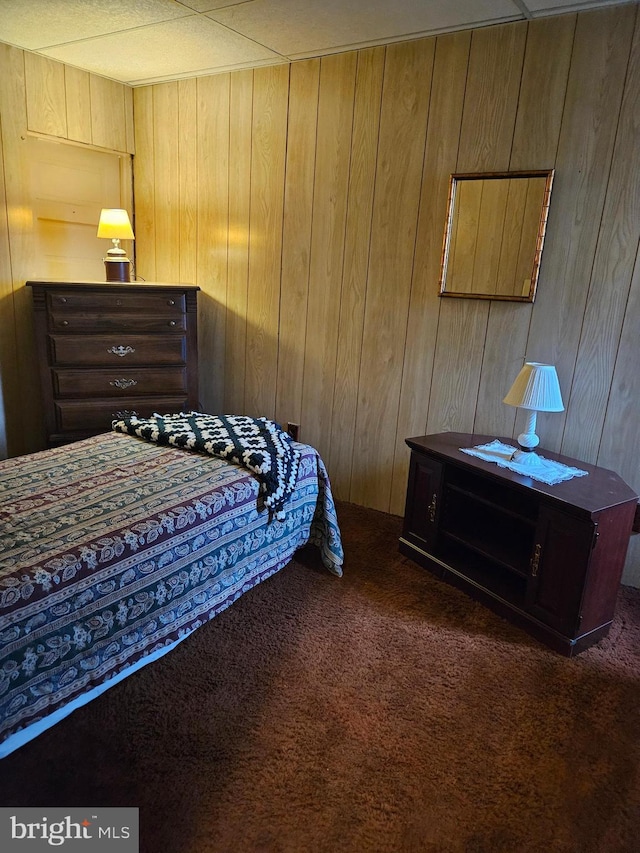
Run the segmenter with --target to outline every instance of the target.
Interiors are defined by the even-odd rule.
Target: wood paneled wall
[[[0,43],[0,458],[41,449],[44,445],[44,431],[40,402],[40,391],[34,342],[31,296],[24,284],[32,273],[33,243],[33,207],[31,203],[26,138],[30,134],[126,154],[133,153],[133,95],[130,87],[28,52]],[[121,157],[122,197],[130,210],[132,198],[131,157]]]
[[[25,71],[27,130],[116,151],[134,153],[132,88],[119,83],[64,64],[34,53],[24,52]]]
[[[301,439],[316,445],[326,460],[337,497],[401,515],[409,461],[404,437],[449,429],[510,436],[520,432],[521,418],[500,402],[525,358],[556,363],[566,404],[566,413],[538,417],[542,445],[614,469],[640,491],[640,146],[640,32],[637,3],[612,8],[446,35],[278,66],[157,85],[134,90],[0,43],[0,391],[0,453],[16,454],[41,447],[30,308],[24,286],[31,247],[30,210],[22,142],[29,132],[132,153],[135,133],[135,219],[138,272],[147,279],[195,282],[202,288],[200,324],[201,397],[203,407],[268,416],[301,424]],[[453,171],[556,169],[537,298],[534,305],[438,298],[437,290],[449,176]],[[632,538],[624,581],[640,586],[640,536]]]
[[[501,401],[525,359],[557,364],[566,413],[538,417],[542,445],[615,470],[640,491],[640,266],[638,258],[640,226],[640,28],[637,3],[607,9],[444,35],[273,67],[145,87],[134,91],[136,154],[134,167],[138,271],[147,279],[187,278],[202,287],[200,339],[201,396],[204,409],[235,411],[301,424],[300,438],[316,446],[326,460],[337,497],[388,512],[403,514],[408,462],[404,437],[450,429],[514,437],[521,429],[520,415]],[[539,169],[556,169],[536,303],[440,299],[437,291],[449,176],[452,172]],[[633,538],[624,580],[640,585],[640,537]]]

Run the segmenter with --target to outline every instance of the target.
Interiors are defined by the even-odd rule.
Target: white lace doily
[[[540,464],[535,467],[519,464],[511,458],[518,448],[503,443],[497,440],[471,448],[460,448],[461,452],[495,463],[499,466],[549,485],[554,485],[573,478],[588,475],[588,471],[568,466],[562,463],[539,456]]]

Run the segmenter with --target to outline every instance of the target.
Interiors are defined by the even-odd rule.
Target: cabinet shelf
[[[483,499],[477,501],[465,491],[456,489],[445,482],[444,491],[444,507],[440,524],[440,533],[453,537],[484,556],[521,575],[527,575],[534,543],[535,525],[529,520],[505,511],[503,507]]]
[[[528,571],[515,565],[514,564],[508,553],[500,554],[495,542],[490,545],[465,537],[460,536],[445,529],[441,529],[441,534],[465,549],[475,552],[486,560],[510,572],[523,578],[528,578]]]
[[[446,488],[452,492],[456,492],[467,499],[471,502],[482,505],[494,510],[508,518],[514,519],[534,528],[538,518],[524,515],[501,504],[498,504],[491,500],[460,486],[453,484],[447,484]]]
[[[525,576],[514,573],[507,567],[493,559],[487,559],[482,553],[451,537],[444,543],[440,552],[441,557],[459,577],[468,579],[472,584],[494,597],[501,599],[518,608],[524,607],[527,585]]]

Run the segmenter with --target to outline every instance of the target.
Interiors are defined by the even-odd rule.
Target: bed
[[[324,566],[335,575],[342,575],[342,546],[330,485],[322,459],[311,446],[291,442],[298,458],[295,480],[278,514],[267,508],[256,473],[235,462],[113,431],[69,445],[0,462],[0,758],[8,754],[143,665],[156,660],[258,583],[287,565],[296,550],[310,542],[317,546]]]

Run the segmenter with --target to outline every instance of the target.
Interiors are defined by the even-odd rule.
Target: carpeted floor
[[[314,551],[302,552],[298,559],[195,634],[163,660],[140,672],[0,763],[0,806],[130,805],[140,807],[142,853],[497,853],[625,853],[640,850],[640,591],[622,587],[611,636],[573,660],[564,659],[397,553],[400,519],[350,505],[338,505],[346,555],[345,576],[339,580],[322,569]]]

